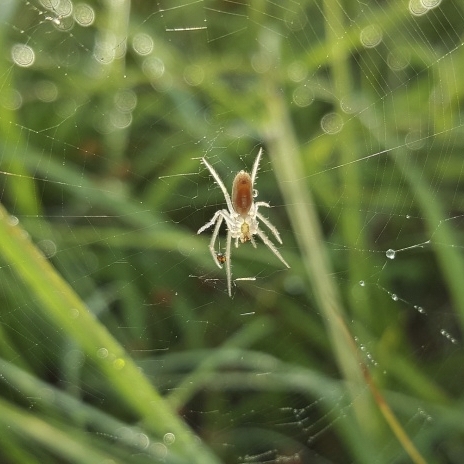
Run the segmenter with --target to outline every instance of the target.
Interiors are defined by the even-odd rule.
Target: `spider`
[[[244,243],[250,241],[254,248],[256,248],[254,235],[258,235],[263,242],[286,267],[291,268],[276,247],[267,236],[259,227],[259,221],[266,225],[278,242],[282,244],[279,232],[274,225],[258,211],[259,207],[270,207],[269,203],[261,201],[253,202],[257,194],[254,185],[263,151],[261,147],[254,162],[251,174],[242,170],[236,174],[232,186],[232,195],[229,194],[223,182],[216,171],[203,156],[202,163],[208,168],[216,183],[222,191],[228,208],[216,211],[212,219],[198,230],[198,234],[215,225],[213,233],[210,240],[209,249],[215,263],[220,269],[225,264],[226,270],[228,294],[231,298],[231,283],[232,279],[231,268],[231,247],[232,239],[235,239],[235,247],[238,248],[239,242]],[[215,252],[215,245],[221,225],[224,220],[227,227],[227,234],[225,254]]]
[[[224,264],[227,260],[225,256],[222,252],[218,252],[216,253],[216,257],[217,261],[221,264]]]

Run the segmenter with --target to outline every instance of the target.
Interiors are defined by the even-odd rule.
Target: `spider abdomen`
[[[253,201],[253,193],[251,176],[245,171],[240,171],[235,177],[233,182],[232,191],[232,201],[234,209],[241,217],[246,217],[251,208]]]

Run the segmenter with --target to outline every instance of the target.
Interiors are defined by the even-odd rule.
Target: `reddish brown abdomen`
[[[232,201],[234,209],[237,213],[244,217],[247,215],[252,205],[253,201],[252,187],[251,178],[249,174],[241,170],[234,179],[232,189]]]

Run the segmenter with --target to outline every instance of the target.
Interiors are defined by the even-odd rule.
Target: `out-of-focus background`
[[[119,462],[216,463],[464,463],[463,331],[464,320],[463,191],[464,4],[456,0],[333,1],[197,0],[128,1],[3,0],[0,15],[0,335],[0,461],[7,463]],[[208,249],[213,227],[197,236],[197,230],[226,205],[223,194],[200,159],[205,156],[229,189],[238,170],[250,170],[260,147],[263,155],[255,187],[256,199],[271,204],[260,211],[278,229],[284,244],[275,244],[291,268],[287,269],[260,240],[231,249],[232,297],[228,297],[226,271],[217,267]],[[225,253],[226,228],[223,224],[214,250]],[[262,222],[262,229],[277,242]]]

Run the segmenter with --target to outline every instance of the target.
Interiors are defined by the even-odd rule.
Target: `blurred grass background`
[[[8,0],[0,13],[0,38],[5,52],[0,59],[0,114],[1,180],[0,241],[1,285],[0,336],[0,461],[9,463],[62,462],[302,462],[416,462],[459,463],[464,461],[462,326],[464,322],[462,239],[462,68],[464,12],[459,2],[297,2],[137,2],[30,2]],[[229,300],[224,273],[220,273],[207,250],[209,235],[195,233],[225,202],[199,158],[206,155],[229,186],[236,171],[250,168],[261,145],[265,150],[257,187],[260,200],[272,203],[267,215],[285,240],[281,252],[292,267],[288,272],[264,245],[233,249],[233,277],[257,276],[254,282],[238,281]],[[29,49],[34,52],[34,62],[19,65]]]

